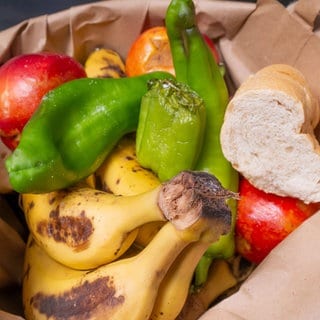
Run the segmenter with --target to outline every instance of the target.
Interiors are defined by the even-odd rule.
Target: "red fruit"
[[[275,195],[266,193],[256,188],[243,178],[240,182],[239,188],[240,198],[238,206],[235,234],[237,252],[248,260],[254,263],[260,263],[276,245],[280,243],[287,235],[297,228],[300,224],[317,211],[320,207],[320,203],[307,204],[297,199],[289,197],[282,197]]]
[[[127,76],[135,76],[154,71],[164,71],[175,75],[170,46],[165,26],[157,26],[148,29],[141,33],[133,43],[128,53],[126,60],[126,72]],[[219,63],[220,59],[218,51],[215,46],[214,42],[206,35],[203,36],[213,55],[217,63]]]
[[[131,77],[155,71],[163,71],[168,72],[174,75],[175,74],[168,37],[167,35],[166,28],[162,26],[157,26],[148,29],[141,33],[133,43],[128,53],[126,60],[126,74]]]
[[[53,89],[63,83],[78,78],[82,78],[86,76],[83,66],[72,58],[66,55],[54,53],[38,53],[34,54],[25,54],[12,58],[0,67],[0,135],[2,140],[10,149],[14,149],[17,145],[19,141],[19,136],[23,128],[38,106],[42,98],[49,90]]]
[[[204,39],[209,47],[215,59],[215,61],[219,64],[221,61],[219,52],[218,52],[217,48],[214,43],[211,39],[210,37],[205,34],[203,34]]]

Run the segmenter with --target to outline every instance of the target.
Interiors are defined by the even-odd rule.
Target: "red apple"
[[[84,78],[86,74],[82,65],[72,58],[66,55],[54,53],[43,53],[25,54],[12,58],[0,67],[0,136],[4,143],[12,150],[15,148],[19,141],[20,134],[24,126],[36,109],[42,98],[49,90],[53,89],[63,83],[78,78]]]
[[[282,197],[272,194],[268,194],[256,188],[244,178],[240,180],[239,190],[240,198],[238,205],[235,233],[236,244],[237,250],[241,256],[254,263],[260,263],[276,245],[280,243],[287,235],[297,228],[300,224],[317,211],[320,207],[320,203],[307,204],[297,199],[289,197]]]

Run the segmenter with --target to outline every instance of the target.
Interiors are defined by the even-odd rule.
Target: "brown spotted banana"
[[[33,236],[40,246],[46,250],[50,256],[67,266],[77,269],[90,269],[117,259],[128,249],[136,238],[139,226],[151,221],[167,221],[158,205],[158,196],[162,189],[160,185],[146,193],[135,196],[118,196],[102,191],[86,187],[75,187],[43,194],[21,194],[22,205],[28,227]]]
[[[67,267],[57,262],[33,240],[32,234],[26,250],[23,284],[23,302],[26,320],[62,319],[69,320],[80,319],[93,320],[106,319],[111,320],[126,319],[129,315],[131,320],[149,320],[159,288],[170,267],[184,249],[191,243],[204,239],[212,242],[230,230],[231,220],[230,210],[226,206],[224,200],[230,193],[216,189],[208,179],[200,174],[189,172],[183,172],[162,186],[162,190],[159,194],[159,206],[163,212],[169,211],[176,213],[170,217],[171,222],[167,222],[145,248],[133,257],[121,259],[99,267],[93,270],[75,270]]]

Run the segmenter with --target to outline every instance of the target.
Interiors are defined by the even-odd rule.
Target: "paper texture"
[[[286,8],[276,1],[270,0],[257,0],[257,8],[248,18],[234,37],[230,38],[225,37],[221,41],[220,46],[227,63],[230,73],[237,87],[245,80],[249,75],[270,64],[277,63],[286,63],[291,65],[303,72],[309,83],[313,91],[320,97],[319,77],[320,73],[319,55],[320,53],[320,41],[318,36],[313,33],[314,22],[310,24],[312,20],[315,21],[319,10],[319,1],[310,1],[303,0],[298,3],[298,13],[294,10],[291,15]]]
[[[232,1],[195,0],[200,29],[218,42],[230,79],[230,92],[252,73],[271,63],[288,63],[300,69],[306,76],[315,93],[320,97],[320,41],[318,35],[318,15],[320,4],[319,0],[301,0],[287,9],[275,0],[258,0],[257,4]],[[169,0],[116,0],[103,1],[71,8],[64,11],[27,20],[0,33],[0,64],[17,54],[48,50],[67,53],[82,62],[95,47],[104,47],[115,49],[125,58],[131,44],[143,29],[156,25],[163,24],[165,13]],[[320,318],[320,308],[318,304],[318,296],[320,289],[320,257],[315,251],[320,241],[320,212],[310,219],[294,232],[278,247],[268,257],[252,274],[237,293],[221,302],[202,316],[200,320],[215,319],[231,320],[248,319],[270,319],[274,320],[299,319],[307,320]],[[0,165],[0,194],[8,190],[3,164],[3,159],[6,153],[2,153]],[[0,320],[17,320],[22,318],[9,314],[12,309],[3,307],[4,312],[0,312]],[[5,249],[1,250],[1,260],[5,255]]]

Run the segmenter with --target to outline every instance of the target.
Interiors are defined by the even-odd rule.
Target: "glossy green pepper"
[[[192,0],[172,0],[167,9],[165,21],[174,64],[177,81],[185,82],[202,97],[205,103],[206,109],[206,128],[203,146],[196,168],[198,170],[208,172],[216,176],[224,187],[232,191],[237,192],[238,188],[238,174],[232,167],[223,155],[220,143],[220,131],[224,118],[225,110],[229,100],[229,96],[226,84],[218,66],[197,25],[195,7]],[[219,241],[212,244],[200,262],[196,270],[195,281],[197,285],[201,285],[206,279],[208,269],[213,259],[218,258],[226,258],[231,257],[234,253],[235,248],[234,237],[234,231],[236,208],[236,201],[231,199],[229,203],[233,213],[233,222],[232,231],[226,235],[222,236]]]
[[[116,79],[91,79],[87,78],[70,81],[49,92],[44,98],[36,111],[23,130],[20,142],[18,146],[6,161],[6,167],[8,171],[10,182],[14,190],[21,193],[43,193],[67,187],[85,178],[95,171],[102,163],[108,154],[123,135],[136,130],[138,123],[141,98],[148,91],[147,82],[154,78],[173,78],[169,74],[162,72],[156,72],[136,77]]]
[[[205,106],[202,98],[187,85],[173,80],[151,80],[149,83],[149,90],[143,97],[141,102],[139,122],[137,131],[136,146],[137,159],[141,165],[152,170],[156,173],[161,181],[169,180],[181,171],[194,169],[202,144],[205,126]]]

